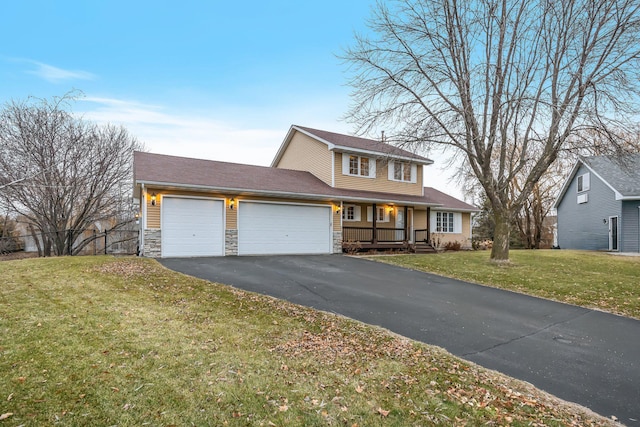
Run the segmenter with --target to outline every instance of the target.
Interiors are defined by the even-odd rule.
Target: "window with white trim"
[[[388,170],[389,170],[388,179],[394,181],[413,183],[417,182],[417,165],[399,161],[394,161],[389,163]]]
[[[343,221],[360,221],[361,219],[360,210],[360,206],[352,205],[343,205],[342,216]]]
[[[375,159],[356,155],[351,155],[343,152],[343,174],[353,176],[372,178],[375,178]]]
[[[454,212],[436,212],[436,232],[447,233],[454,233]]]
[[[377,206],[376,209],[376,222],[389,222],[390,218],[389,214],[389,210],[385,209],[385,207],[381,206]],[[373,219],[372,206],[367,206],[367,221],[372,223]]]
[[[577,192],[589,191],[590,187],[590,175],[588,172],[584,174],[577,177]]]

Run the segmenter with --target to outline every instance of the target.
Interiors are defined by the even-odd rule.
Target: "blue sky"
[[[268,166],[290,126],[295,124],[349,134],[355,129],[342,119],[350,104],[346,67],[337,56],[353,41],[354,32],[363,32],[375,0],[327,0],[310,2],[285,0],[231,2],[185,0],[181,2],[101,0],[21,0],[4,2],[0,19],[0,103],[30,97],[46,98],[62,95],[75,88],[85,95],[73,106],[75,111],[94,121],[122,124],[152,152]],[[440,176],[439,180],[428,184],[459,196],[437,166],[431,166],[426,173]]]

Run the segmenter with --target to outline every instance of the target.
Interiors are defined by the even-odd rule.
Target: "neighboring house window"
[[[590,188],[590,173],[586,173],[577,177],[577,191],[579,192],[588,191]]]
[[[395,161],[389,163],[389,180],[404,182],[416,183],[417,178],[417,166],[409,163]]]
[[[454,233],[454,213],[450,212],[436,212],[436,232],[449,233]]]
[[[343,154],[343,173],[347,175],[357,176],[364,177],[375,178],[375,160],[370,158],[354,155]]]
[[[385,208],[381,206],[377,206],[376,209],[376,222],[389,222],[389,211],[385,209]],[[372,206],[367,206],[367,219],[368,223],[373,221],[373,217]]]
[[[351,205],[343,205],[342,217],[344,221],[361,221],[360,208],[359,206]]]

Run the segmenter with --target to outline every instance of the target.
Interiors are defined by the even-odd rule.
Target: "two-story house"
[[[471,215],[477,208],[424,185],[423,169],[434,162],[426,158],[378,141],[292,125],[270,167],[265,167],[137,152],[134,156],[135,191],[141,207],[141,254],[151,257],[337,253],[354,244],[362,248],[411,248],[420,243],[433,242],[441,245],[449,241],[458,241],[465,247],[471,246]]]
[[[640,154],[630,154],[620,158],[605,156],[584,157],[577,161],[567,178],[553,207],[557,210],[557,244],[562,249],[603,250],[627,252],[640,252]]]

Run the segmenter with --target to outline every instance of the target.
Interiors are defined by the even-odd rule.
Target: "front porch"
[[[351,252],[374,250],[394,250],[421,253],[427,253],[436,252],[430,242],[428,229],[424,229],[408,230],[404,228],[351,227],[343,227],[342,237],[343,236],[342,246],[344,251]]]

